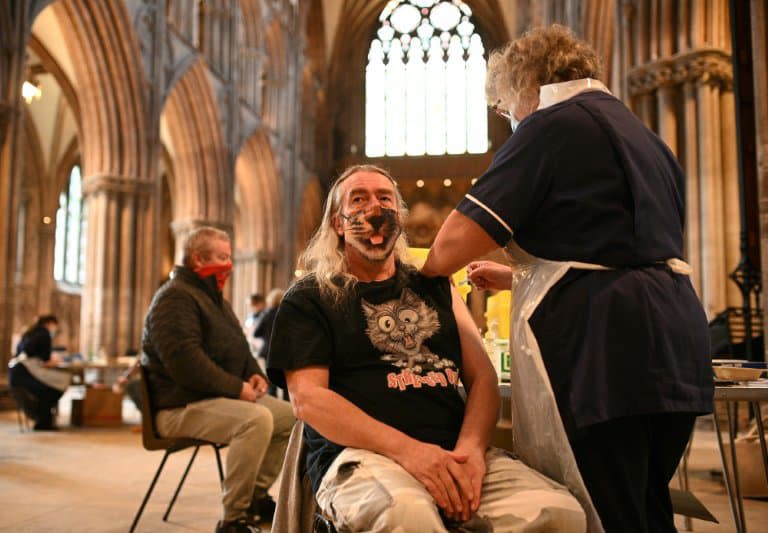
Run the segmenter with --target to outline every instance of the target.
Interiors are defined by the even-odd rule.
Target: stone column
[[[263,265],[263,286],[266,293],[277,285],[284,287],[286,286],[290,277],[287,277],[283,274],[280,275],[280,279],[278,280],[275,272],[276,268],[276,261],[272,260],[264,260]]]
[[[233,289],[234,296],[232,302],[233,308],[241,321],[245,319],[249,311],[249,295],[255,292],[259,292],[256,281],[257,254],[251,250],[238,250],[234,252],[234,272],[231,280]]]
[[[162,260],[166,229],[163,225],[163,195],[162,178],[158,172],[161,149],[160,132],[160,119],[170,81],[175,79],[174,73],[188,54],[180,52],[186,48],[175,32],[169,32],[166,18],[167,0],[126,0],[126,6],[133,21],[142,57],[143,70],[146,77],[146,106],[143,110],[147,126],[144,132],[144,143],[141,152],[148,154],[136,174],[143,177],[131,185],[138,196],[134,199],[141,219],[136,224],[145,233],[140,237],[142,263],[137,264],[134,281],[129,282],[134,288],[127,299],[132,304],[131,331],[140,331],[146,311],[159,282],[166,274]],[[184,38],[194,40],[197,24],[197,3],[174,1],[169,21]],[[137,333],[132,333],[128,348],[140,349]]]
[[[633,110],[648,128],[653,128],[654,106],[654,94],[646,93],[635,97],[635,107]]]
[[[285,153],[287,160],[281,167],[283,171],[282,187],[283,201],[288,210],[288,219],[283,221],[281,249],[282,253],[279,259],[268,266],[269,282],[285,288],[292,278],[296,260],[296,243],[295,236],[299,221],[298,215],[301,199],[298,188],[303,179],[299,163],[302,124],[299,109],[294,103],[300,101],[301,72],[303,67],[303,52],[305,48],[304,33],[300,30],[298,5],[292,8],[285,6],[291,9],[289,18],[290,31],[286,31],[286,46],[289,51],[287,76],[290,91],[289,98],[280,99],[286,111],[285,137],[288,141]]]
[[[668,85],[663,85],[657,91],[657,114],[658,134],[670,148],[675,155],[679,157],[679,149],[677,137],[678,115],[676,107],[678,89]]]
[[[683,84],[683,115],[684,137],[683,142],[685,147],[684,156],[682,163],[686,171],[686,188],[685,255],[694,270],[691,276],[693,285],[701,299],[702,295],[702,284],[701,225],[701,207],[699,201],[699,192],[700,188],[698,152],[697,147],[698,131],[696,94],[695,83],[688,81]]]
[[[37,292],[38,312],[44,312],[53,310],[53,300],[52,296],[55,287],[53,273],[55,241],[55,226],[52,222],[47,224],[40,221],[38,229],[38,250],[37,257],[38,261],[37,272]]]
[[[701,222],[703,239],[701,243],[702,255],[702,299],[707,313],[710,318],[727,307],[726,288],[729,273],[725,267],[725,246],[723,204],[722,160],[722,147],[720,141],[720,127],[719,90],[710,84],[699,80],[696,89],[698,108],[698,122],[700,126],[697,139],[700,183]]]
[[[740,234],[741,228],[739,223],[741,210],[739,191],[739,183],[736,136],[734,116],[736,116],[734,95],[732,89],[720,91],[719,104],[722,127],[720,133],[722,156],[723,199],[724,219],[729,222],[724,225],[725,253],[724,257],[725,267],[728,273],[733,272],[739,263],[741,255],[740,250]],[[742,296],[739,287],[730,280],[726,285],[727,302],[731,305],[741,302]]]
[[[768,51],[765,46],[768,41],[768,8],[764,0],[751,0],[750,8],[751,12],[752,28],[753,76],[755,103],[756,148],[759,201],[762,280],[761,307],[764,311],[768,310],[768,264],[768,95]],[[768,338],[768,320],[763,319],[765,334]]]
[[[14,2],[3,2],[0,8],[0,15],[4,20],[0,21],[0,96],[0,254],[6,265],[0,276],[0,374],[5,374],[11,348],[15,308],[14,287],[18,208],[20,201],[23,158],[22,148],[24,135],[21,90],[26,64],[26,48],[32,23],[30,15],[35,3],[31,0],[18,0]]]
[[[151,279],[155,242],[151,235],[152,221],[151,199],[155,186],[153,181],[124,176],[94,175],[84,179],[84,195],[87,205],[88,242],[87,247],[86,280],[82,297],[81,320],[81,350],[86,356],[104,350],[108,356],[121,356],[128,350],[139,347],[143,316],[146,308],[141,295],[146,292],[147,279]]]

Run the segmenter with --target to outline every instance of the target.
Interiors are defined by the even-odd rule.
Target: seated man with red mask
[[[252,355],[238,319],[221,292],[232,270],[230,238],[226,233],[211,227],[201,227],[191,232],[184,244],[182,265],[175,266],[170,280],[163,284],[154,296],[145,320],[142,342],[148,376],[148,384],[156,413],[156,427],[162,437],[188,437],[229,444],[223,487],[223,517],[216,527],[217,532],[259,531],[254,524],[259,520],[270,520],[275,505],[267,496],[267,490],[279,473],[290,433],[295,421],[290,404],[266,394],[268,382]]]

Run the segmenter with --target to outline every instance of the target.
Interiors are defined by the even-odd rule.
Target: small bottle
[[[499,374],[501,382],[510,382],[510,360],[509,339],[497,338],[495,342],[495,358],[498,362],[499,366]]]
[[[497,380],[501,382],[502,371],[499,358],[497,352],[498,330],[498,323],[495,319],[488,322],[488,329],[484,336],[484,343],[486,351],[491,361],[497,376]]]

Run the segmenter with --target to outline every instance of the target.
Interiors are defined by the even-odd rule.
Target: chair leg
[[[169,515],[180,491],[184,483],[194,461],[199,450],[200,446],[196,446],[191,456],[187,466],[169,504],[167,509],[163,517],[163,521],[167,521]]]
[[[681,458],[681,462],[678,466],[678,480],[681,491],[689,492],[688,460],[691,451],[693,436],[693,432],[692,432],[684,452]],[[686,515],[684,518],[684,531],[693,531],[693,523],[691,517]]]
[[[316,512],[313,518],[312,533],[336,533],[335,528],[330,520],[325,517],[322,513]]]
[[[130,528],[129,533],[133,533],[140,518],[142,514],[146,504],[150,496],[161,473],[167,459],[171,452],[166,451],[153,479],[136,515]]]
[[[24,433],[27,428],[26,418],[22,418],[22,416],[27,416],[22,414],[21,410],[17,407],[16,411],[17,417],[17,421],[20,433]]]
[[[220,483],[223,487],[224,474],[220,454],[220,447],[214,444],[212,446],[215,452],[216,457]]]

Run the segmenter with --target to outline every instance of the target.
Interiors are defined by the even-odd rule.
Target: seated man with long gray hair
[[[266,395],[268,381],[252,356],[248,342],[230,305],[223,297],[222,290],[232,270],[230,237],[226,233],[210,226],[193,230],[184,244],[183,265],[175,266],[170,280],[160,287],[153,299],[146,317],[142,342],[148,361],[149,388],[157,411],[156,423],[160,436],[197,438],[219,443],[228,443],[225,478],[223,484],[223,518],[216,528],[217,533],[258,532],[254,519],[270,520],[275,506],[266,493],[279,472],[294,420],[289,403]]]
[[[319,506],[339,531],[521,531],[585,531],[585,514],[576,499],[562,486],[537,473],[502,450],[488,446],[500,406],[497,378],[469,311],[446,277],[427,278],[407,263],[405,238],[401,230],[407,211],[393,178],[381,168],[367,165],[348,168],[330,189],[321,225],[304,255],[301,268],[310,273],[290,287],[279,308],[268,356],[268,375],[280,386],[287,384],[296,416],[305,422],[306,466]],[[467,391],[466,402],[459,393],[459,378]]]

